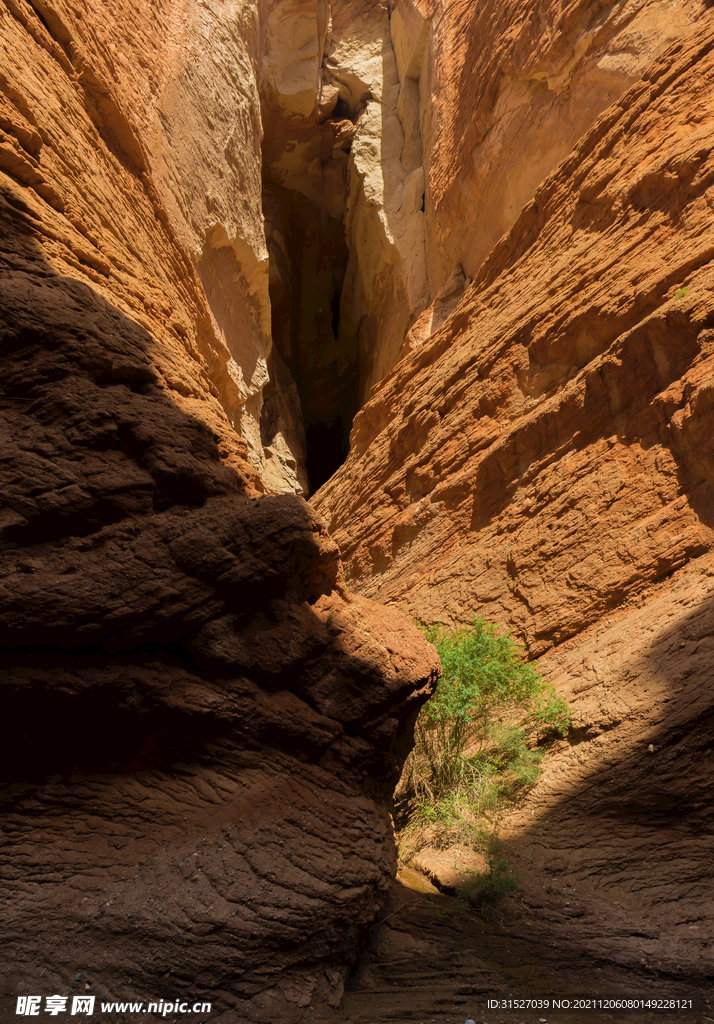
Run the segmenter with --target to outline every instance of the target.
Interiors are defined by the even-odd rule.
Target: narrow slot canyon
[[[428,304],[424,228],[424,176],[421,144],[419,76],[424,46],[424,19],[419,15],[403,43],[401,77],[391,37],[389,11],[372,2],[356,15],[352,9],[331,5],[317,27],[307,19],[293,21],[292,4],[277,5],[271,10],[261,84],[263,212],[268,257],[272,344],[267,383],[262,392],[261,443],[269,453],[279,432],[286,431],[302,493],[313,494],[333,475],[348,455],[352,421],[374,386],[403,354],[403,336]]]
[[[0,701],[7,739],[0,761],[0,1022],[47,1014],[134,1024],[160,999],[167,1023],[278,1024],[584,1024],[695,1024],[712,1018],[714,852],[714,220],[714,25],[708,0],[151,0],[0,0]],[[494,846],[472,829],[448,834],[437,820],[419,848],[403,841],[416,796],[405,770],[418,718],[445,678],[435,647],[415,623],[460,630],[477,617],[511,634],[571,716],[561,733],[528,734],[526,755],[545,754],[514,801],[492,815]],[[482,875],[494,883],[489,904],[467,887]],[[585,1017],[576,997],[601,999]]]
[[[261,439],[265,447],[271,444],[281,419],[277,405],[289,394],[293,399],[291,414],[305,466],[306,491],[313,494],[342,464],[349,450],[349,434],[358,403],[359,357],[356,332],[342,311],[342,290],[349,257],[343,219],[332,215],[322,202],[319,207],[302,193],[267,182],[262,196],[267,245],[270,256],[270,293],[273,349],[269,366],[271,379],[265,390],[261,418]]]

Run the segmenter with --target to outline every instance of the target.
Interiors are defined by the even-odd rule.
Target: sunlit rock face
[[[700,8],[695,0],[680,3],[674,18],[663,1],[601,9],[590,4],[470,4],[399,0],[391,4],[286,0],[216,3],[164,1],[129,17],[124,3],[109,2],[94,21],[59,0],[42,14],[58,45],[91,99],[92,116],[143,174],[147,174],[176,237],[202,287],[206,335],[222,361],[219,399],[267,491],[305,493],[324,482],[345,457],[352,418],[376,385],[404,353],[421,344],[448,316],[491,248],[512,224],[539,184],[603,110],[636,81],[657,53],[690,31]],[[286,340],[286,309],[294,310],[289,345]],[[81,19],[92,25],[88,32],[74,31]],[[308,449],[317,463],[308,473]]]
[[[354,421],[349,459],[312,500],[340,547],[348,580],[360,592],[430,621],[465,622],[473,611],[513,629],[575,707],[575,727],[524,810],[509,823],[509,841],[531,843],[529,861],[559,879],[592,876],[613,909],[577,932],[582,948],[637,968],[642,954],[622,935],[621,898],[627,894],[630,919],[657,918],[657,961],[682,977],[711,970],[709,782],[700,767],[712,744],[712,549],[714,545],[713,353],[714,283],[712,223],[712,31],[710,15],[684,5],[674,24],[657,5],[602,10],[587,44],[572,42],[586,23],[555,4],[513,23],[508,44],[501,38],[495,5],[446,5],[434,13],[429,44],[444,58],[432,65],[441,87],[431,86],[437,118],[426,167],[426,238],[431,280],[443,290],[406,336],[403,358],[375,388]],[[462,70],[483,67],[476,93],[448,109],[449,52]],[[543,136],[542,182],[532,153],[543,125],[556,125],[559,110],[563,129]],[[577,96],[603,103],[586,118]],[[511,175],[513,139],[526,156]],[[449,35],[449,14],[461,17],[462,31]],[[469,15],[483,32],[480,46],[470,28]],[[509,53],[503,70],[493,54]]]
[[[260,85],[263,127],[263,173],[271,200],[264,204],[272,289],[273,336],[285,338],[284,309],[299,310],[299,337],[281,348],[281,360],[294,379],[307,432],[309,490],[322,484],[346,456],[351,420],[376,385],[404,354],[416,348],[447,319],[486,256],[532,198],[538,186],[606,108],[636,82],[657,54],[690,31],[701,8],[698,0],[679,5],[676,19],[665,2],[601,8],[588,3],[510,4],[431,3],[426,0],[397,0],[392,4],[336,2],[322,5],[285,0],[268,4]],[[283,189],[280,207],[274,201],[274,188]],[[319,382],[320,402],[308,393]]]
[[[464,621],[473,609],[514,628],[536,654],[549,654],[559,688],[580,698],[601,683],[600,629],[622,706],[584,697],[577,706],[579,776],[568,746],[539,795],[538,812],[556,821],[564,774],[576,781],[566,823],[547,839],[568,870],[578,861],[567,834],[592,837],[591,862],[607,862],[602,837],[630,813],[629,847],[647,864],[658,833],[645,831],[636,814],[683,806],[679,777],[660,760],[643,769],[636,744],[682,751],[686,780],[709,747],[678,743],[684,730],[706,731],[712,497],[710,95],[714,81],[707,10],[694,0],[603,5],[581,2],[197,2],[12,0],[3,19],[0,82],[0,358],[3,364],[2,675],[8,735],[4,758],[5,996],[83,985],[98,995],[149,999],[191,990],[218,1005],[226,1022],[310,1020],[311,1006],[332,1006],[394,867],[388,805],[414,717],[437,677],[434,656],[390,603],[432,620]],[[647,873],[665,908],[701,911],[709,847],[695,842],[699,797],[682,812],[691,887],[686,901],[671,874]],[[636,674],[621,652],[630,628],[638,632]],[[602,800],[592,800],[592,780],[609,757]],[[660,713],[667,693],[677,693],[676,717]],[[642,788],[634,812],[618,787]],[[320,488],[311,510],[299,496]]]
[[[428,0],[395,0],[390,25],[395,52],[406,68],[409,53],[418,52],[419,13],[429,22],[419,67],[413,62],[399,80],[419,80],[419,112],[426,179],[425,226],[430,298],[445,286],[458,266],[468,279],[473,277],[495,244],[509,231],[546,176],[565,158],[602,113],[642,76],[657,56],[701,25],[703,6],[696,0],[683,0],[674,10],[666,0],[610,5],[577,0],[553,0],[544,4],[508,0],[504,3],[432,2]],[[436,326],[445,319],[436,312]]]
[[[671,80],[665,76],[674,56],[707,35],[698,4],[684,4],[676,20],[658,3],[602,9],[580,4],[512,5],[427,4],[395,0],[388,23],[401,98],[412,91],[418,113],[425,179],[425,228],[430,304],[402,336],[403,359],[378,383],[356,416],[348,461],[312,501],[328,517],[352,580],[367,592],[395,601],[405,595],[419,615],[444,611],[459,619],[474,602],[521,625],[542,646],[571,634],[613,601],[611,594],[624,587],[621,561],[605,558],[602,545],[603,511],[594,509],[578,530],[564,531],[544,564],[534,532],[527,560],[515,557],[536,525],[534,497],[527,499],[529,521],[506,528],[503,520],[542,460],[549,474],[560,474],[561,440],[582,430],[574,408],[562,432],[521,426],[539,423],[552,402],[580,387],[626,332],[665,314],[666,302],[693,302],[686,279],[702,248],[697,237],[707,218],[680,184],[679,172],[660,172],[669,197],[655,200],[647,168],[691,159],[677,154],[693,131],[695,152],[708,128],[700,108],[707,85],[690,85],[686,61]],[[624,358],[603,427],[617,431],[622,409],[651,408],[640,354],[631,366]],[[678,328],[679,344],[658,341],[650,358],[659,388],[665,389],[701,362]],[[669,566],[701,548],[708,533],[694,512],[685,513]],[[594,573],[599,584],[578,586],[568,575],[584,558],[565,537],[592,538],[592,555],[610,567]],[[629,507],[626,517],[636,523],[680,494],[653,490],[642,481],[644,508]],[[664,84],[649,87],[660,104],[655,111],[643,111],[643,91],[654,76]],[[650,544],[643,559],[655,576],[666,570]],[[411,167],[414,134],[403,134],[401,163]],[[674,456],[659,455],[660,472],[675,479]],[[569,496],[578,479],[569,471],[559,476]],[[482,535],[490,553],[471,556]],[[541,623],[539,607],[559,609]],[[508,553],[495,539],[509,533]],[[684,116],[692,130],[675,127]],[[642,579],[633,562],[632,581]],[[465,571],[474,585],[462,587]]]
[[[2,445],[0,584],[0,676],[4,728],[0,867],[3,907],[1,988],[3,1019],[14,1015],[17,995],[66,993],[142,1001],[194,997],[213,1005],[210,1020],[298,1022],[309,1018],[311,1006],[337,1005],[346,973],[395,869],[389,803],[418,708],[434,687],[435,657],[405,617],[351,595],[344,586],[338,551],[321,521],[295,493],[304,475],[299,395],[272,351],[268,260],[261,209],[259,81],[264,22],[251,4],[61,4],[10,3],[0,25],[3,53],[0,87],[0,330]]]

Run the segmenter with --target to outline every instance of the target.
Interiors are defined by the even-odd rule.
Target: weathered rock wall
[[[305,1020],[311,1002],[338,1001],[345,970],[392,877],[394,857],[388,810],[391,788],[409,739],[409,724],[433,683],[437,665],[407,621],[345,591],[336,547],[302,499],[292,495],[259,496],[275,483],[246,423],[266,352],[258,293],[247,280],[268,282],[259,217],[252,203],[261,184],[250,127],[258,113],[249,64],[243,90],[228,43],[254,37],[249,5],[216,5],[216,91],[207,96],[209,54],[197,57],[197,27],[210,12],[191,4],[109,4],[100,19],[92,5],[11,1],[0,22],[0,333],[2,448],[0,579],[0,683],[6,739],[2,754],[0,865],[4,925],[0,992],[12,1017],[17,995],[66,993],[146,1000],[194,995],[233,1022]],[[229,100],[224,74],[235,78],[235,113],[218,122],[217,108]],[[221,146],[202,144],[212,119]],[[180,134],[195,119],[194,136]]]
[[[567,828],[583,837],[611,834],[613,804],[629,812],[618,786],[641,788],[643,809],[681,805],[677,766],[692,780],[700,747],[677,737],[709,720],[706,686],[712,505],[711,36],[696,0],[623,4],[369,2],[111,3],[5,0],[0,77],[1,266],[0,306],[4,441],[2,639],[7,714],[16,743],[5,754],[3,873],[8,911],[6,994],[87,984],[95,994],[171,997],[177,985],[225,1007],[228,1020],[303,1020],[312,1000],[335,1001],[360,930],[373,918],[393,863],[387,804],[414,713],[434,682],[434,659],[401,618],[345,591],[335,545],[299,498],[259,493],[306,490],[310,428],[342,431],[361,401],[348,462],[316,497],[358,590],[429,619],[464,620],[473,609],[514,627],[537,654],[550,652],[564,693],[582,689],[575,734],[536,799],[544,821],[558,821],[558,774],[590,756]],[[700,913],[708,845],[692,840],[703,826],[697,797],[683,812],[691,900],[663,867],[661,906]],[[673,693],[686,666],[676,651],[703,644],[671,719],[647,708],[620,652],[630,630],[637,631],[641,686]],[[610,612],[618,622],[606,645],[624,710],[590,697],[599,673],[597,629]],[[542,849],[566,873],[585,863],[556,828]],[[635,816],[625,842],[643,860],[657,838]],[[641,765],[642,735],[668,754]],[[593,801],[586,790],[602,768],[606,797]],[[650,625],[662,608],[674,624],[662,637]],[[598,846],[586,865],[610,862]]]
[[[706,498],[711,469],[703,424],[708,410],[708,168],[707,55],[695,57],[699,82],[687,62],[688,49],[676,48],[596,124],[573,153],[543,185],[511,231],[491,253],[457,310],[426,346],[394,368],[356,418],[350,459],[312,502],[329,517],[351,580],[388,601],[409,593],[409,607],[428,618],[438,608],[458,620],[477,599],[488,614],[517,623],[537,651],[578,631],[649,578],[658,578],[709,548],[710,536]]]
[[[550,0],[546,3],[525,2],[483,3],[396,0],[390,24],[396,52],[403,46],[406,55],[416,47],[415,7],[427,18],[428,30],[420,64],[403,73],[419,81],[421,101],[419,111],[426,177],[425,226],[430,293],[433,299],[458,266],[471,279],[498,240],[510,229],[543,180],[570,151],[603,110],[618,99],[669,45],[690,33],[702,13],[701,3],[685,0],[674,8],[662,0],[639,3],[592,3],[587,0]]]
[[[384,378],[355,420],[349,460],[313,500],[340,546],[349,580],[359,591],[429,620],[466,621],[473,610],[515,629],[566,694],[576,697],[577,726],[518,826],[525,836],[535,827],[543,861],[554,876],[598,872],[611,901],[630,891],[669,920],[657,949],[662,953],[671,929],[696,945],[666,958],[671,969],[692,970],[699,954],[699,918],[710,920],[705,878],[711,858],[711,828],[701,817],[708,795],[699,770],[699,738],[711,745],[711,703],[707,680],[712,633],[710,555],[714,542],[713,392],[714,238],[711,231],[714,61],[711,21],[705,16],[645,69],[642,79],[611,104],[538,188],[511,228],[472,271],[473,279],[442,325]],[[659,843],[681,846],[680,873],[660,861]],[[615,954],[636,965],[634,943]],[[592,951],[599,922],[581,936]],[[616,914],[607,928],[623,927]]]
[[[559,691],[569,695],[574,714],[572,734],[552,756],[545,775],[523,807],[508,817],[503,833],[516,870],[528,877],[527,894],[510,930],[540,944],[545,962],[562,964],[555,947],[567,948],[565,958],[591,969],[593,961],[627,967],[645,988],[653,978],[681,979],[707,990],[713,966],[714,919],[711,896],[712,832],[712,703],[710,682],[714,652],[714,565],[708,553],[644,592],[640,608],[633,602],[611,611],[588,630],[550,652],[540,664]]]
[[[662,0],[624,6],[571,3],[486,5],[400,0],[391,5],[295,0],[209,4],[164,1],[130,18],[121,2],[106,5],[99,20],[86,7],[57,3],[46,8],[60,44],[74,53],[97,116],[143,173],[147,175],[202,286],[211,341],[223,364],[220,400],[268,491],[308,492],[307,447],[336,446],[328,470],[340,462],[353,413],[406,350],[420,344],[452,311],[469,279],[543,179],[605,107],[634,82],[656,53],[689,30],[699,9],[699,0],[683,0],[674,19]],[[271,281],[289,295],[283,264],[304,266],[314,238],[334,263],[331,276],[313,255],[315,288],[304,273],[303,292],[292,301],[302,308],[299,354],[291,360],[275,346]],[[291,249],[283,243],[289,228],[262,199],[264,181],[310,200],[312,212],[297,211],[307,228]],[[331,238],[319,236],[325,220],[343,223],[349,259],[345,268]],[[323,399],[315,410],[306,391],[319,378]]]
[[[493,246],[508,231],[545,176],[565,157],[598,115],[636,81],[658,53],[690,31],[702,9],[699,0],[678,4],[676,18],[665,0],[639,4],[547,3],[470,3],[397,0],[388,7],[334,3],[323,47],[321,102],[336,94],[357,122],[350,150],[344,217],[350,258],[342,296],[343,323],[340,342],[356,344],[358,355],[359,404],[406,351],[418,345],[445,320]]]

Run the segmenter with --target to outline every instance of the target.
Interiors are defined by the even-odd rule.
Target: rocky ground
[[[470,1018],[478,1024],[574,1024],[614,1022],[618,1024],[653,1024],[658,1021],[700,1023],[712,1018],[711,991],[700,978],[674,980],[653,968],[623,972],[612,959],[594,957],[579,945],[576,930],[560,927],[577,897],[554,889],[547,877],[530,874],[526,890],[505,899],[488,910],[477,911],[459,899],[440,893],[419,873],[402,868],[373,933],[370,946],[350,984],[339,1015],[329,1018],[344,1024],[385,1024],[396,1021],[442,1024],[461,1024]],[[600,1009],[589,1011],[553,1007],[553,1000],[576,1002],[576,997],[653,1000],[692,998],[695,1007],[690,1011]],[[579,887],[576,913],[596,918],[608,909],[590,889]],[[514,1000],[540,1001],[540,1006],[513,1008]],[[516,871],[526,866],[514,857]],[[497,1009],[488,1005],[495,999],[501,1004]]]

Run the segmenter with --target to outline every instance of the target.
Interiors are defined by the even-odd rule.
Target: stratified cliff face
[[[397,0],[389,5],[338,0],[329,4],[276,0],[268,5],[260,87],[263,128],[264,199],[275,365],[266,389],[265,443],[283,421],[271,410],[287,369],[299,394],[306,433],[305,465],[311,491],[326,481],[348,453],[347,437],[355,413],[403,354],[422,343],[453,311],[469,280],[543,180],[605,108],[637,80],[658,53],[690,31],[701,11],[699,0],[678,4],[676,18],[665,0],[626,5],[581,3],[431,3],[426,0]]]
[[[588,0],[550,0],[544,3],[513,1],[474,4],[452,0],[395,0],[391,27],[404,93],[416,79],[419,85],[419,113],[426,180],[425,233],[431,298],[445,286],[457,267],[472,279],[495,244],[512,226],[547,174],[564,158],[601,113],[639,79],[658,54],[693,30],[703,13],[702,4],[685,0],[674,8],[665,0],[648,0],[642,3],[593,3]],[[426,19],[420,61],[406,63],[417,34],[420,17]]]
[[[350,457],[312,503],[328,515],[350,579],[386,601],[407,598],[410,609],[429,618],[438,609],[458,620],[477,602],[487,615],[515,622],[538,653],[578,632],[605,611],[709,549],[712,537],[708,514],[711,476],[709,373],[709,191],[708,36],[697,34],[656,61],[645,77],[599,119],[572,154],[540,188],[515,225],[486,259],[456,312],[417,352],[396,366],[355,419]]]
[[[333,102],[355,123],[347,168],[348,182],[343,216],[350,257],[342,291],[340,345],[355,346],[359,405],[405,351],[417,345],[443,322],[498,239],[509,230],[537,187],[604,110],[638,80],[657,54],[691,31],[702,11],[700,0],[684,0],[674,12],[667,0],[622,4],[579,2],[460,2],[453,0],[394,0],[387,11],[378,4],[352,4],[344,0],[331,4],[319,91],[324,110]]]
[[[714,39],[709,13],[692,24],[685,6],[676,22],[683,35],[652,60],[661,10],[654,3],[624,26],[621,42],[640,25],[639,80],[605,110],[568,154],[553,143],[541,168],[566,156],[536,190],[538,165],[528,154],[549,114],[539,105],[546,100],[568,110],[575,135],[583,127],[575,72],[557,60],[549,76],[571,75],[569,98],[548,95],[537,60],[508,42],[510,65],[481,79],[475,99],[491,113],[464,131],[446,128],[430,159],[426,197],[434,196],[430,256],[447,274],[452,251],[473,280],[444,312],[436,301],[404,345],[411,351],[378,386],[355,419],[350,458],[313,500],[340,547],[349,581],[361,592],[430,620],[467,621],[473,610],[515,629],[554,680],[575,703],[575,728],[511,835],[535,839],[539,866],[568,880],[590,876],[617,901],[629,892],[628,915],[662,914],[644,947],[625,939],[621,912],[581,928],[581,947],[629,963],[665,963],[673,971],[709,971],[711,828],[707,774],[711,746],[712,552],[714,545],[714,236],[712,232]],[[614,64],[577,38],[574,10],[539,5],[542,17],[512,30],[537,55],[551,47],[550,25],[562,32],[571,53],[592,53],[583,83],[601,69],[629,67],[629,56]],[[529,71],[530,114],[512,112],[495,125],[486,97],[515,97],[516,65]],[[478,59],[467,31],[451,42],[465,69],[490,59],[501,39],[493,7],[494,36],[484,34]],[[513,174],[495,155],[510,130],[523,146],[523,175]],[[493,245],[510,216],[503,196],[512,186],[525,204],[509,230]],[[469,117],[466,97],[449,122],[464,125]],[[487,31],[489,5],[480,5],[474,21]],[[448,231],[460,219],[465,235]],[[623,11],[603,7],[597,18]]]
[[[286,449],[262,450],[248,421],[270,356],[266,340],[267,265],[260,212],[259,116],[251,44],[259,25],[249,5],[135,4],[84,5],[11,0],[3,13],[0,79],[0,336],[2,441],[0,613],[0,676],[4,726],[0,866],[3,907],[1,992],[13,1015],[16,995],[78,993],[140,1000],[189,998],[212,1003],[225,1021],[303,1021],[312,1003],[339,1002],[343,976],[376,912],[395,865],[388,803],[418,707],[432,689],[437,668],[433,655],[405,618],[347,593],[335,543],[299,496],[259,494],[285,484]],[[206,66],[217,67],[211,92]]]
[[[539,864],[560,875],[595,874],[608,892],[638,891],[683,938],[667,969],[696,971],[707,908],[711,834],[700,762],[709,757],[713,434],[711,163],[714,62],[709,12],[696,0],[620,3],[300,0],[109,0],[5,0],[0,39],[0,355],[4,430],[0,626],[5,719],[2,868],[6,995],[75,991],[147,1000],[191,995],[224,1011],[226,1023],[309,1020],[312,1005],[338,1004],[342,980],[394,867],[388,805],[415,715],[437,678],[434,655],[391,603],[429,619],[466,620],[473,609],[515,628],[576,703],[575,727],[523,818],[509,822],[514,844],[537,833]],[[578,935],[586,956],[621,927],[616,918]],[[350,457],[308,506],[297,496],[324,483],[343,459],[354,413]],[[638,951],[623,939],[619,962],[636,962]],[[346,591],[338,547],[359,598]],[[649,951],[663,964],[669,934]]]

